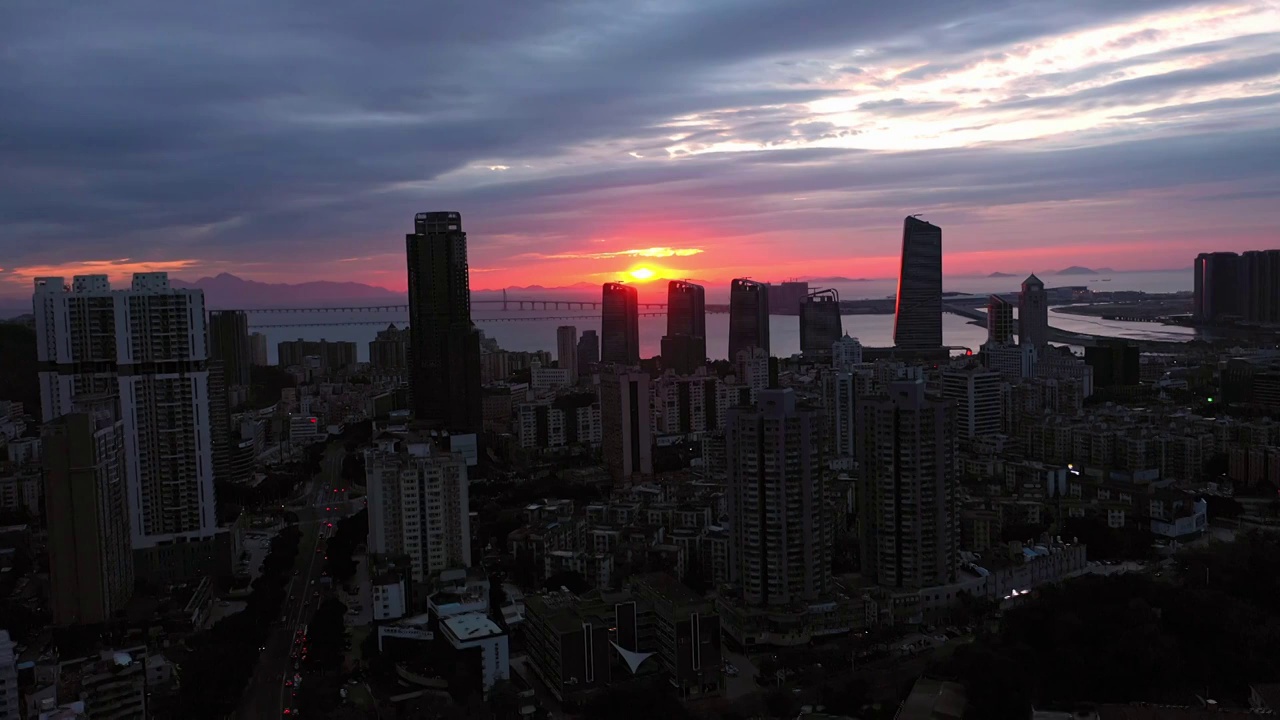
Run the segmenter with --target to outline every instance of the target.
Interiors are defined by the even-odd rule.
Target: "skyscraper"
[[[602,321],[600,361],[604,363],[615,363],[628,366],[637,365],[640,359],[639,345],[638,295],[635,287],[613,282],[602,284]]]
[[[1243,252],[1238,262],[1238,270],[1239,280],[1236,286],[1238,313],[1244,321],[1258,323],[1271,323],[1280,322],[1280,250],[1259,250]]]
[[[943,398],[955,403],[956,434],[959,439],[970,440],[985,436],[1000,434],[1002,427],[1002,393],[1003,379],[1000,373],[986,368],[976,367],[961,369],[949,369],[942,373]]]
[[[942,228],[909,215],[904,222],[900,275],[898,285],[894,330],[894,342],[896,347],[912,350],[929,350],[941,348],[943,344],[942,329]]]
[[[1205,323],[1214,323],[1227,316],[1240,316],[1241,274],[1241,265],[1240,256],[1232,252],[1201,253],[1196,257],[1195,264],[1193,311],[1198,321]]]
[[[117,394],[122,419],[132,547],[136,552],[155,549],[153,567],[169,567],[175,564],[175,547],[211,538],[216,531],[204,300],[201,290],[170,288],[167,273],[135,273],[130,290],[112,291],[105,275],[76,276],[69,287],[61,277],[36,278],[34,300],[43,413],[45,422],[74,411],[77,401],[86,395]]]
[[[576,381],[579,376],[578,361],[578,332],[575,326],[567,325],[557,327],[557,361],[560,368],[568,370],[571,381]]]
[[[800,306],[800,338],[801,352],[805,359],[825,362],[831,359],[833,345],[842,337],[842,330],[838,292],[834,289],[812,291]]]
[[[859,470],[857,494],[863,575],[888,588],[916,589],[946,584],[955,581],[958,560],[959,526],[955,476],[956,450],[953,403],[927,396],[922,379],[892,382],[886,395],[860,398],[857,433]]]
[[[248,320],[245,312],[237,310],[226,310],[209,312],[209,359],[222,361],[224,369],[224,379],[228,386],[246,386],[250,384],[249,368],[252,363],[252,354],[248,330]]]
[[[745,602],[751,605],[774,607],[815,600],[827,593],[831,586],[832,511],[826,502],[823,420],[819,412],[799,407],[792,389],[765,389],[758,394],[757,408],[730,408],[726,428],[728,464],[727,501],[730,527],[729,570],[731,580],[741,585]]]
[[[369,363],[372,368],[382,373],[394,375],[405,372],[408,368],[408,349],[411,342],[411,332],[407,329],[397,328],[393,322],[387,328],[380,330],[369,344]]]
[[[51,608],[55,625],[100,624],[111,620],[132,596],[134,580],[124,462],[124,423],[119,419],[116,398],[109,396],[80,398],[78,411],[57,418],[42,427],[45,470],[44,502],[47,515]]]
[[[653,435],[650,402],[650,378],[646,372],[630,372],[620,367],[611,367],[601,371],[599,388],[602,431],[602,452],[605,466],[617,482],[637,477],[653,475],[652,454]]]
[[[258,332],[252,332],[249,337],[251,360],[251,364],[255,366],[265,366],[269,365],[267,336]]]
[[[740,351],[754,347],[762,349],[766,355],[770,354],[770,340],[769,285],[746,279],[736,279],[731,282],[730,301],[730,321],[728,351],[728,358],[731,362],[736,359]]]
[[[577,359],[579,378],[591,373],[600,360],[600,344],[599,337],[595,330],[584,330],[577,344]]]
[[[1042,281],[1033,274],[1022,283],[1019,304],[1018,320],[1019,332],[1019,344],[1039,349],[1048,343],[1048,296]]]
[[[457,432],[477,432],[482,428],[480,366],[480,337],[471,320],[467,237],[458,212],[423,212],[416,214],[414,232],[406,236],[410,330],[411,387],[415,417],[430,427]]]
[[[669,281],[668,289],[667,333],[661,340],[662,357],[666,366],[682,374],[689,374],[706,363],[705,290],[702,286],[684,281]]]
[[[987,317],[988,343],[1005,344],[1012,342],[1014,334],[1014,312],[1013,305],[997,295],[991,295],[988,300],[987,311]]]

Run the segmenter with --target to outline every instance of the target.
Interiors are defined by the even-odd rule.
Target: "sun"
[[[652,269],[645,267],[639,267],[631,270],[629,272],[630,277],[635,280],[642,281],[650,280],[656,276]]]

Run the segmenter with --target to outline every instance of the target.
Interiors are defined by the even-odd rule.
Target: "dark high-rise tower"
[[[1014,311],[1011,303],[996,295],[991,295],[988,300],[987,315],[988,343],[1007,344],[1011,342],[1014,334]]]
[[[706,361],[705,290],[702,286],[684,281],[670,281],[668,287],[667,333],[662,339],[662,355],[665,365],[682,374],[692,373],[697,367],[705,366]]]
[[[626,365],[635,365],[639,363],[638,295],[635,287],[617,283],[604,283],[602,287],[602,323],[600,361],[604,363],[614,363]]]
[[[904,222],[901,264],[896,303],[894,334],[894,345],[904,349],[925,350],[941,348],[943,343],[941,315],[942,273],[942,228],[909,215]]]
[[[209,337],[209,355],[211,360],[218,360],[223,363],[225,383],[229,386],[246,386],[250,384],[249,369],[252,363],[247,317],[245,312],[236,310],[210,311],[207,329]]]
[[[959,547],[958,496],[956,492],[955,403],[926,395],[923,380],[892,382],[884,394],[859,399],[856,434],[858,449],[859,473],[856,505],[860,516],[862,575],[885,587],[914,589],[949,584],[956,579]]]
[[[584,330],[578,341],[577,348],[577,355],[578,377],[588,376],[594,372],[594,366],[600,362],[600,343],[599,338],[595,330]]]
[[[1195,260],[1194,297],[1194,314],[1199,322],[1212,323],[1226,316],[1240,315],[1240,299],[1241,261],[1240,256],[1232,252],[1201,253]]]
[[[746,279],[734,279],[731,284],[730,305],[730,324],[728,350],[728,360],[735,362],[739,351],[755,347],[764,350],[767,355],[770,351],[769,316],[769,285]]]
[[[838,292],[833,289],[812,291],[800,306],[800,342],[802,355],[807,359],[826,361],[831,359],[833,346],[842,336],[842,328]]]
[[[1032,273],[1022,284],[1019,305],[1019,344],[1039,349],[1048,343],[1048,298],[1044,283]]]
[[[415,232],[406,236],[410,330],[411,387],[415,417],[432,427],[457,432],[474,432],[482,429],[479,334],[471,322],[467,240],[458,212],[428,212],[415,214]]]

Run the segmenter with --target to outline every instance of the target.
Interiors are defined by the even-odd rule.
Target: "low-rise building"
[[[440,629],[443,637],[457,650],[479,648],[482,666],[483,690],[487,693],[498,681],[510,679],[509,658],[509,646],[507,634],[483,613],[464,613],[440,620]]]

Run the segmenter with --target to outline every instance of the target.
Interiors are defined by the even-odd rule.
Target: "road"
[[[347,514],[347,494],[340,474],[345,451],[341,443],[335,442],[326,449],[320,474],[306,485],[301,504],[292,507],[299,517],[298,527],[302,533],[293,575],[287,587],[287,598],[281,613],[285,620],[272,628],[237,717],[256,720],[274,720],[287,716],[283,712],[291,707],[293,688],[284,684],[295,675],[291,655],[295,634],[307,624],[319,603],[317,591],[324,564],[324,556],[319,542],[332,533],[338,518]]]

